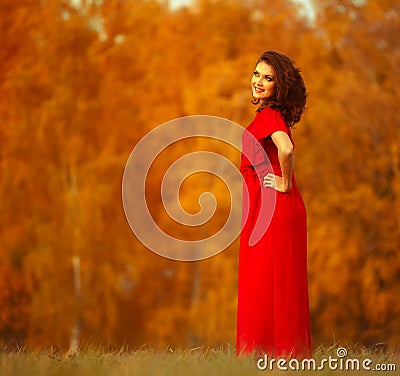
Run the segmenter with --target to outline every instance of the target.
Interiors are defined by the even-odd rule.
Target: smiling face
[[[262,61],[257,64],[257,65],[254,71],[253,76],[251,80],[252,93],[254,98],[263,101],[269,98],[274,94],[275,82],[275,73],[272,67],[268,64]]]

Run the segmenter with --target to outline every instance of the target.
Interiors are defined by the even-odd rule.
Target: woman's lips
[[[256,87],[254,87],[255,92],[257,93],[261,93],[265,91],[266,90]]]

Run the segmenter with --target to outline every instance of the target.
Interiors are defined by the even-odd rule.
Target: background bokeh
[[[121,198],[121,183],[125,164],[134,146],[147,132],[165,122],[181,116],[203,114],[220,116],[246,126],[254,115],[255,107],[251,105],[249,82],[257,57],[265,50],[274,49],[289,55],[301,66],[309,93],[307,112],[294,131],[296,146],[296,176],[307,206],[309,230],[309,288],[314,345],[343,339],[368,345],[400,342],[400,111],[400,3],[396,0],[313,0],[314,13],[304,12],[301,3],[288,0],[196,0],[188,7],[170,7],[168,1],[118,0],[41,0],[1,0],[0,13],[0,344],[25,344],[36,347],[57,346],[65,348],[77,343],[190,347],[235,342],[238,241],[219,255],[200,262],[187,263],[168,260],[149,251],[134,237],[125,218]],[[227,156],[238,165],[239,154],[222,143],[195,139],[174,145],[157,161],[147,182],[149,206],[156,220],[174,236],[190,240],[216,233],[227,214],[226,187],[211,176],[203,176],[183,185],[180,194],[183,207],[194,214],[198,209],[198,197],[205,189],[213,191],[221,206],[212,222],[197,232],[171,222],[162,207],[159,190],[161,178],[170,164],[189,150],[210,150]]]

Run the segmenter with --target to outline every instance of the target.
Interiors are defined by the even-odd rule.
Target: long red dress
[[[277,131],[282,131],[288,134],[292,141],[291,130],[277,110],[266,108],[258,113],[243,135],[243,146],[240,170],[244,178],[243,217],[240,241],[238,287],[237,335],[236,346],[237,355],[254,351],[277,356],[311,356],[311,343],[307,267],[307,234],[305,205],[292,175],[292,189],[287,193],[281,193],[272,188],[265,188],[262,184],[263,177],[269,172],[282,176],[277,149],[270,136]]]

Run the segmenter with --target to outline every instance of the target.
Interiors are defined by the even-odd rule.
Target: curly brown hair
[[[266,107],[277,109],[290,127],[299,122],[304,111],[308,94],[302,77],[300,73],[301,69],[296,66],[294,61],[289,57],[283,54],[273,51],[265,51],[259,58],[256,65],[262,61],[272,67],[275,73],[275,84],[274,95],[261,103],[257,111],[260,111]],[[260,104],[260,99],[253,99],[252,104]]]

